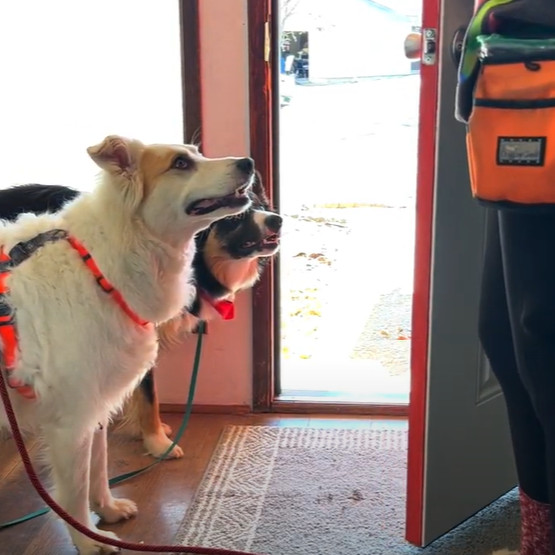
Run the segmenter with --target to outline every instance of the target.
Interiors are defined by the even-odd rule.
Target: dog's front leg
[[[95,431],[93,440],[91,458],[90,491],[90,501],[91,507],[106,523],[114,523],[123,519],[127,519],[137,514],[137,506],[132,500],[114,498],[109,488],[107,469],[107,425],[103,424]]]
[[[111,532],[99,530],[92,522],[89,506],[89,489],[91,454],[94,433],[94,429],[85,429],[81,426],[66,424],[68,425],[50,426],[44,428],[45,443],[49,446],[49,456],[55,490],[55,496],[58,502],[71,516],[91,530],[108,538],[117,539],[116,535]],[[68,530],[72,540],[81,555],[93,555],[118,552],[118,549],[88,538],[68,525]]]

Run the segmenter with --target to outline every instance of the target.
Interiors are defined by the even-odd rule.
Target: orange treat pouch
[[[468,124],[467,145],[472,192],[475,198],[488,203],[517,207],[555,204],[555,61],[531,61],[524,62],[482,65],[474,93],[474,107]]]

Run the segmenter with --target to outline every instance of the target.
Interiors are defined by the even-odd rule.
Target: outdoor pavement
[[[412,295],[418,98],[419,76],[409,76],[320,85],[296,85],[290,105],[282,108],[280,125],[281,171],[280,204],[286,219],[280,262],[282,295],[282,362],[281,377],[282,389],[300,392],[340,392],[348,400],[407,401],[409,392],[410,302]]]

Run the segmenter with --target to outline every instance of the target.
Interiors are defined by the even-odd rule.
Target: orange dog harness
[[[146,326],[150,323],[142,319],[128,306],[123,297],[110,283],[103,275],[90,254],[82,244],[63,230],[55,229],[40,234],[28,241],[18,243],[7,253],[0,246],[0,336],[3,348],[2,355],[7,377],[7,384],[27,399],[35,399],[36,395],[32,387],[17,379],[12,375],[16,365],[16,356],[18,345],[14,311],[7,301],[6,296],[9,291],[6,281],[12,269],[22,263],[41,247],[47,243],[65,239],[78,253],[83,261],[92,273],[101,289],[112,297],[124,312],[139,326]]]

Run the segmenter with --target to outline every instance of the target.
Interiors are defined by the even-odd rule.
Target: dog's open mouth
[[[190,215],[204,215],[212,212],[220,208],[229,207],[236,208],[245,206],[249,203],[248,190],[251,183],[247,183],[239,188],[233,193],[220,197],[200,199],[187,206],[186,213]]]
[[[278,247],[280,243],[280,235],[277,233],[273,233],[265,236],[262,242],[262,245],[264,249],[273,249]]]

